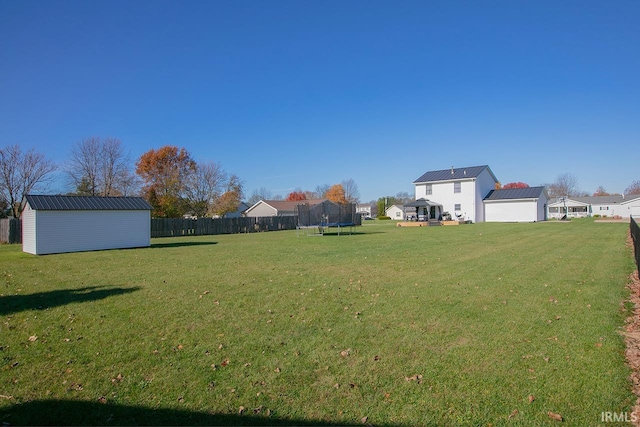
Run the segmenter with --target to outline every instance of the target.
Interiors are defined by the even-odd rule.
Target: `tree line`
[[[61,165],[57,165],[42,154],[32,149],[24,151],[18,144],[0,148],[0,216],[20,217],[22,196],[38,191],[45,191],[54,178],[54,172],[62,169],[68,190],[67,195],[90,196],[124,196],[141,195],[153,206],[152,216],[157,217],[180,217],[186,214],[197,216],[222,216],[237,209],[243,196],[241,179],[236,175],[228,173],[216,162],[196,162],[186,149],[169,145],[147,151],[133,163],[119,139],[93,137],[84,139],[72,146],[68,161]]]
[[[39,191],[44,191],[53,180],[55,171],[62,169],[66,178],[69,195],[105,196],[122,196],[141,195],[153,206],[152,216],[157,217],[179,217],[188,214],[199,217],[210,216],[222,216],[237,210],[243,198],[243,183],[237,175],[226,172],[220,164],[215,162],[196,162],[186,149],[170,145],[147,151],[133,163],[119,139],[92,137],[83,139],[72,146],[68,161],[61,165],[56,165],[43,154],[31,149],[24,151],[18,144],[0,148],[0,216],[20,217],[20,205],[23,195]],[[250,206],[260,200],[290,200],[295,201],[324,198],[340,203],[359,203],[359,190],[354,180],[349,179],[333,185],[319,185],[313,190],[297,189],[286,196],[274,195],[264,187],[254,191],[247,201]],[[558,176],[554,182],[545,185],[550,198],[588,196],[592,194],[579,190],[577,178],[568,172]],[[414,200],[413,194],[401,192],[393,196],[386,196],[370,201],[373,215],[382,214],[386,208],[394,204],[405,204]],[[624,191],[624,195],[640,195],[640,180],[632,182]],[[512,182],[497,188],[516,188],[529,187],[525,182]],[[611,195],[601,185],[592,196]]]
[[[314,190],[303,190],[298,188],[285,196],[272,194],[269,190],[263,187],[254,191],[247,202],[250,206],[261,200],[273,200],[296,201],[300,201],[316,199],[327,199],[336,203],[342,204],[351,203],[358,203],[360,200],[359,190],[356,182],[352,179],[348,179],[336,184],[330,185],[326,184],[316,186]]]
[[[213,162],[197,162],[186,149],[170,145],[147,151],[133,163],[119,138],[90,137],[77,142],[71,147],[68,160],[61,165],[56,165],[43,154],[31,149],[24,152],[18,144],[0,148],[0,216],[20,217],[22,196],[39,191],[45,191],[54,178],[54,172],[61,170],[66,181],[67,195],[88,196],[142,196],[152,205],[152,217],[174,218],[189,215],[196,217],[215,216],[223,217],[228,213],[237,211],[243,198],[243,182],[237,175],[226,172],[220,163]],[[287,200],[301,200],[325,197],[338,203],[357,202],[359,197],[357,186],[353,180],[346,180],[339,184],[318,186],[315,191],[296,190],[287,196]],[[264,188],[254,192],[247,203],[252,204],[262,199],[282,198],[278,196],[272,197]]]

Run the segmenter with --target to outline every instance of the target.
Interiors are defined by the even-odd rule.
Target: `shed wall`
[[[36,219],[36,211],[32,210],[27,203],[21,217],[22,225],[22,242],[23,252],[34,254],[37,254],[36,241],[35,237]]]
[[[150,211],[36,211],[35,227],[34,234],[36,254],[46,254],[120,248],[146,247],[150,246]]]
[[[512,200],[505,200],[494,202],[485,202],[485,218],[486,222],[532,222],[544,220],[543,213],[541,217],[541,210],[538,205],[538,200],[520,200],[516,201]]]

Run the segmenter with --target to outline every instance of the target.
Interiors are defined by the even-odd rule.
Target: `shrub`
[[[378,216],[377,219],[380,220],[391,220],[391,217],[387,216]]]

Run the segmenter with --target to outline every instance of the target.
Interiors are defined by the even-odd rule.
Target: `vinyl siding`
[[[36,211],[32,210],[27,203],[21,217],[22,223],[22,242],[23,252],[34,254],[37,254],[36,241],[35,231],[36,227]]]
[[[278,214],[277,210],[276,210],[265,202],[260,202],[245,214],[249,217],[262,217],[277,216]]]
[[[485,202],[485,218],[486,222],[534,222],[544,220],[544,207],[540,210],[538,200],[500,200],[502,201]]]
[[[37,211],[36,215],[34,239],[36,239],[35,254],[46,254],[120,248],[145,247],[150,246],[150,211]]]

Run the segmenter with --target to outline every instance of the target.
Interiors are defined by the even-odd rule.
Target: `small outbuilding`
[[[143,198],[137,197],[54,196],[46,195],[26,195],[23,200],[22,219],[22,239],[24,252],[38,255],[60,253],[125,248],[146,247],[150,246],[150,221],[152,207]]]
[[[534,187],[492,190],[484,199],[484,213],[485,221],[490,222],[532,222],[543,221],[547,219],[547,206],[548,200],[544,186]]]

